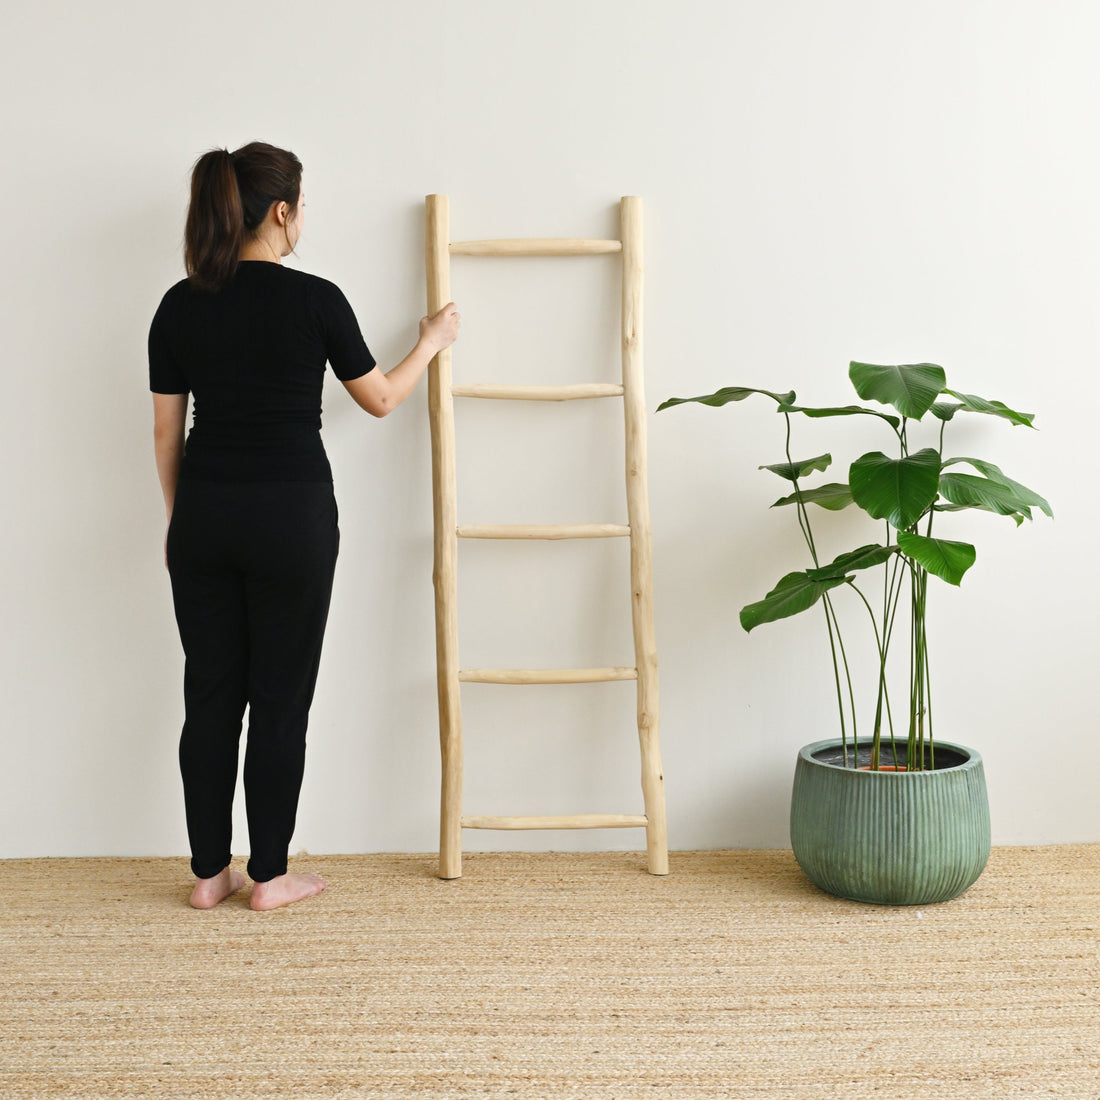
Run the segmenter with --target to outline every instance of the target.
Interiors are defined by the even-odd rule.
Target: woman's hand
[[[433,316],[424,316],[419,321],[420,339],[434,348],[434,354],[452,345],[457,338],[460,325],[460,315],[453,301],[448,303]]]

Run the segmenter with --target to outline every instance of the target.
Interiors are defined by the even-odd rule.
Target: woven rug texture
[[[249,886],[208,912],[187,906],[192,879],[184,859],[97,858],[0,860],[6,893],[0,912],[0,1094],[5,1100],[91,1098],[353,1100],[419,1098],[802,1100],[1006,1100],[1047,1097],[1100,1100],[1100,850],[1100,844],[996,849],[982,878],[957,900],[928,907],[877,907],[835,899],[807,883],[789,851],[673,851],[668,876],[649,875],[643,852],[466,852],[460,879],[441,880],[436,853],[294,857],[290,870],[317,870],[329,884],[323,895],[264,914],[248,909]]]

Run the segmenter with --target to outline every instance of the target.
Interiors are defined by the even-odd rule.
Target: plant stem
[[[899,575],[906,560],[899,552],[895,557],[889,576],[884,602],[883,643],[882,647],[883,655],[882,661],[884,669],[896,620],[902,585]],[[883,688],[894,766],[898,766],[897,746],[888,689],[888,683],[884,673]],[[886,545],[891,545],[891,526],[886,523]]]
[[[891,611],[889,625],[885,632],[884,650],[888,651],[897,619],[901,593],[903,588],[903,580],[899,575],[903,564],[907,564],[907,560],[899,553],[891,585],[893,596],[893,606]],[[897,754],[896,735],[889,703],[889,698],[887,694],[887,711],[890,729],[891,745],[895,763],[897,765]]]
[[[835,615],[831,616],[831,606],[827,593],[824,598],[824,602],[829,642],[834,670],[834,676],[840,722],[844,762],[844,767],[848,767],[848,746],[838,662],[837,661],[833,630],[833,625],[831,620]],[[845,670],[847,676],[847,663],[845,657]],[[853,724],[855,716],[853,703]]]
[[[884,699],[886,700],[888,709],[888,698],[886,688],[886,653],[879,632],[873,610],[863,593],[853,581],[849,580],[848,584],[855,591],[868,611],[880,660],[880,672],[878,685],[874,726],[872,738],[872,753],[871,766],[873,770],[878,768],[880,753],[882,715]],[[896,748],[895,750],[895,766],[896,764]]]
[[[916,610],[916,569],[914,564],[910,562],[910,643],[909,666],[909,717],[907,737],[907,765],[912,765],[914,760],[914,749],[916,725],[916,684],[915,680],[917,615]]]
[[[927,631],[925,631],[925,653],[924,662],[926,681],[927,703],[928,737],[930,768],[935,770],[935,747],[933,735],[932,720],[931,680],[927,652]],[[927,608],[925,602],[925,613]]]
[[[858,735],[854,692],[850,674],[850,669],[838,621],[828,592],[822,597],[827,609],[827,615],[831,615],[841,653],[848,690],[851,716],[853,745],[858,757]],[[842,729],[843,733],[843,707],[838,697],[838,704],[841,709]],[[847,766],[847,746],[844,742],[845,766]],[[839,677],[837,677],[837,688],[839,697]]]
[[[844,766],[848,767],[848,741],[840,673],[840,664],[837,659],[837,645],[839,645],[844,668],[844,674],[848,685],[854,745],[856,756],[853,766],[858,763],[858,736],[856,732],[856,710],[850,672],[839,624],[827,592],[823,598],[838,707],[844,762]],[[795,493],[798,521],[815,567],[820,566],[808,514],[798,483],[799,479],[796,474],[792,478]],[[793,474],[794,466],[790,450],[791,428],[790,413],[784,413],[786,429],[785,436],[785,455]]]
[[[807,513],[798,482],[798,476],[794,475],[792,481],[794,486],[796,501],[796,509],[799,525],[806,541],[815,567],[820,567]],[[788,463],[792,470],[794,466],[791,456],[790,446],[791,428],[790,413],[783,413],[786,424],[785,452]]]
[[[913,567],[912,578],[911,680],[910,728],[908,743],[908,763],[911,770],[924,770],[924,731],[926,708],[926,691],[927,677],[926,668],[927,646],[925,613],[926,605],[927,571],[919,567]]]

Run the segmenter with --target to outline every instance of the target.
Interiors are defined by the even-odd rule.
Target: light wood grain
[[[575,829],[645,827],[648,821],[644,815],[611,814],[576,814],[572,815],[528,816],[464,816],[461,821],[463,828],[504,829]]]
[[[567,256],[617,253],[622,251],[622,243],[617,240],[562,238],[525,238],[519,239],[475,240],[450,243],[451,255],[482,256]]]
[[[469,682],[521,685],[528,684],[588,683],[637,679],[637,670],[633,668],[609,667],[605,668],[559,669],[481,669],[460,670],[458,678],[462,681]]]
[[[459,538],[500,539],[541,539],[548,540],[618,537],[630,536],[630,528],[626,525],[604,524],[588,524],[586,525],[474,525],[460,526],[457,533]]]
[[[621,321],[626,450],[626,490],[631,542],[631,608],[638,678],[637,717],[642,766],[642,783],[647,821],[647,854],[650,873],[662,875],[668,873],[667,834],[664,785],[659,746],[658,664],[655,637],[652,594],[653,574],[647,480],[647,428],[644,386],[643,349],[643,281],[644,277],[642,203],[640,196],[623,196],[620,206],[622,253],[622,298]]]
[[[457,397],[512,400],[561,401],[622,396],[624,391],[621,384],[587,383],[559,386],[488,384],[475,383],[452,387],[452,394]]]
[[[461,875],[461,832],[460,825],[463,771],[461,698],[458,674],[457,569],[457,523],[454,412],[451,394],[452,354],[449,347],[437,353],[429,367],[429,409],[432,450],[434,537],[434,562],[433,579],[435,595],[437,678],[441,755],[440,878],[455,878]],[[426,200],[426,268],[428,313],[434,314],[451,300],[448,250],[449,226],[449,203],[446,195],[427,195]]]
[[[647,485],[646,418],[642,348],[643,274],[642,199],[626,195],[620,202],[621,240],[557,239],[506,239],[449,243],[449,205],[445,195],[427,195],[426,263],[430,314],[450,300],[450,255],[486,256],[620,254],[622,279],[621,320],[622,384],[591,383],[567,386],[453,385],[450,349],[440,353],[430,366],[429,387],[433,464],[437,662],[442,770],[439,877],[460,877],[462,827],[504,829],[646,827],[648,871],[655,875],[668,875],[667,827],[659,742],[657,659],[653,619],[651,535]],[[474,682],[511,685],[588,683],[637,679],[637,716],[645,815],[588,814],[561,816],[502,817],[462,815],[462,735],[459,683]],[[636,667],[568,669],[460,669],[458,665],[457,600],[457,538],[552,539],[629,537],[631,549],[630,581]],[[512,400],[560,401],[615,396],[624,398],[628,524],[544,525],[457,525],[456,512],[454,396]]]

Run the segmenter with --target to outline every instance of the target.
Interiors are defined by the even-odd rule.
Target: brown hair
[[[192,285],[200,289],[214,291],[220,289],[236,272],[241,248],[246,241],[255,238],[273,203],[286,202],[291,207],[288,221],[296,218],[301,189],[302,164],[293,153],[255,140],[232,153],[225,149],[214,149],[203,154],[194,164],[191,181],[191,195],[185,230],[184,257],[187,275]]]

